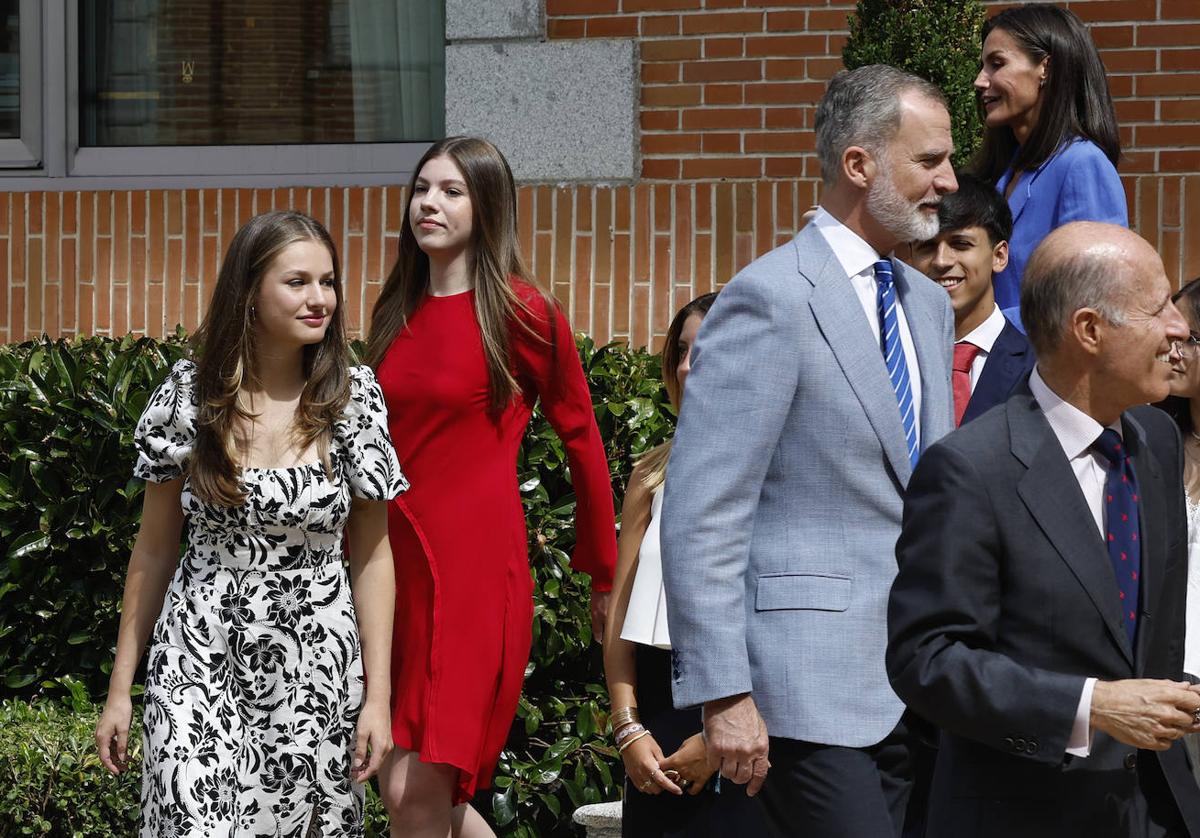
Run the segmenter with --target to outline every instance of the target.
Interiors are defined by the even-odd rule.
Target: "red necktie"
[[[955,343],[953,358],[952,387],[955,410],[955,426],[959,427],[971,396],[971,368],[974,360],[981,348],[965,341]]]

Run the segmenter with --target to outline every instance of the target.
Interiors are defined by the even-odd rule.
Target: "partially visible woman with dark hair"
[[[370,367],[349,367],[338,262],[331,238],[318,221],[285,210],[254,217],[234,236],[220,270],[206,317],[193,338],[191,360],[180,360],[150,399],[135,431],[136,476],[146,480],[142,520],[130,561],[108,698],[95,734],[102,762],[114,774],[126,767],[133,675],[153,626],[145,689],[141,835],[361,836],[364,784],[391,748],[389,716],[389,648],[395,591],[385,503],[407,488],[387,432],[382,395]],[[349,534],[349,576],[343,563],[343,530]],[[188,525],[187,551],[179,558],[184,522]]]
[[[1052,230],[1071,221],[1091,220],[1128,226],[1126,196],[1116,169],[1121,153],[1117,121],[1103,63],[1087,28],[1073,12],[1050,4],[1032,3],[1003,10],[984,23],[981,69],[974,83],[986,128],[975,170],[1006,196],[1014,221],[1008,266],[994,277],[996,302],[1009,317],[1019,323],[1019,288],[1025,264],[1040,241]]]
[[[574,568],[591,576],[593,625],[599,637],[616,555],[610,471],[570,326],[555,302],[529,279],[518,247],[516,191],[509,165],[492,143],[472,137],[451,137],[434,144],[417,164],[401,232],[398,258],[374,309],[368,345],[368,361],[377,368],[399,452],[415,488],[390,510],[389,533],[396,562],[398,602],[393,643],[393,735],[396,748],[381,772],[381,790],[395,836],[492,836],[491,828],[468,803],[478,790],[487,788],[516,711],[530,650],[533,608],[526,530],[517,478],[518,448],[536,402],[564,443],[576,498]]]
[[[622,834],[633,838],[718,838],[732,834],[749,838],[767,833],[758,801],[745,795],[745,787],[728,781],[715,788],[709,782],[714,773],[707,761],[699,708],[675,710],[671,693],[671,655],[659,541],[660,517],[671,439],[642,455],[630,476],[623,502],[616,574],[604,649],[604,663],[612,710],[611,721],[616,747],[622,758],[626,776],[622,812]],[[675,315],[667,331],[662,352],[662,379],[672,406],[679,411],[690,366],[691,350],[701,323],[718,295],[712,292],[692,300]]]

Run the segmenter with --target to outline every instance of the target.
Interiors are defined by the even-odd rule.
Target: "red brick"
[[[702,5],[701,0],[622,0],[622,12],[644,12],[700,9]]]
[[[728,61],[705,61],[687,62],[683,64],[683,81],[688,82],[731,81],[756,81],[762,78],[762,66],[760,61],[740,60]]]
[[[813,9],[808,12],[807,31],[829,30],[843,32],[848,30],[848,10],[826,9]]]
[[[1119,98],[1129,97],[1133,95],[1133,81],[1134,77],[1129,75],[1110,75],[1108,76],[1110,92],[1114,99]],[[1150,78],[1147,75],[1138,78]]]
[[[1194,47],[1190,49],[1164,49],[1159,52],[1162,70],[1200,70],[1200,51]]]
[[[45,192],[27,192],[27,201],[28,229],[29,235],[40,235],[43,231],[43,209]],[[30,300],[31,304],[35,301]]]
[[[1120,124],[1118,126],[1118,139],[1119,143],[1122,148],[1129,148],[1134,145],[1133,135],[1134,131],[1133,126]]]
[[[1121,172],[1127,174],[1141,174],[1152,173],[1156,172],[1155,152],[1127,150],[1123,152],[1120,164]]]
[[[549,18],[547,22],[547,36],[551,39],[576,39],[585,37],[586,20],[578,18],[567,19],[559,18]]]
[[[828,35],[826,41],[825,54],[832,55],[840,55],[848,40],[848,34],[837,33]]]
[[[696,229],[701,230],[711,229],[712,223],[712,185],[698,182],[695,186],[695,199]]]
[[[717,8],[742,8],[745,4],[745,0],[706,0],[705,6],[710,9]]]
[[[701,149],[701,134],[652,134],[642,137],[642,154],[647,155],[693,153],[698,153]]]
[[[1160,74],[1138,76],[1136,82],[1138,96],[1171,95],[1200,95],[1200,73],[1164,73]],[[1110,77],[1110,89],[1111,83],[1114,77]],[[1114,89],[1113,96],[1117,95]]]
[[[1126,99],[1114,103],[1119,124],[1125,124],[1139,122],[1146,122],[1155,120],[1155,101],[1149,100]]]
[[[1161,184],[1162,204],[1162,223],[1164,227],[1179,227],[1181,222],[1181,178],[1169,177],[1163,179]]]
[[[764,109],[765,116],[764,127],[770,129],[805,128],[805,110],[797,107],[773,107]]]
[[[584,15],[614,13],[618,11],[618,0],[546,0],[546,13],[548,17],[563,15]]]
[[[636,37],[638,33],[638,17],[598,17],[586,19],[586,37],[614,37],[627,38]]]
[[[646,86],[642,88],[641,102],[644,107],[691,106],[702,104],[702,88],[698,85],[670,85],[666,86]]]
[[[674,192],[674,201],[675,205],[673,234],[675,243],[674,254],[674,278],[678,281],[690,282],[692,272],[691,253],[693,233],[692,224],[692,189],[690,185],[676,185]]]
[[[743,86],[739,84],[714,84],[704,85],[704,104],[709,105],[719,105],[742,104],[743,100]]]
[[[664,130],[676,130],[679,126],[679,112],[675,110],[665,110],[661,111],[642,111],[639,116],[641,128],[645,131]]]
[[[1185,99],[1183,100],[1164,100],[1159,103],[1161,120],[1168,121],[1200,120],[1200,99]]]
[[[801,79],[806,78],[806,59],[770,59],[765,62],[764,78],[768,80],[795,79]]]
[[[1084,2],[1073,0],[1067,6],[1085,22],[1106,21],[1152,20],[1157,16],[1156,0],[1088,0]]]
[[[167,235],[177,235],[182,234],[182,193],[177,190],[166,191],[167,223]],[[98,232],[100,232],[101,217],[103,213],[103,205],[97,207],[98,214],[97,218]]]
[[[739,58],[743,56],[745,51],[745,39],[738,37],[723,37],[719,38],[705,38],[703,42],[703,53],[705,58]]]
[[[62,251],[61,255],[62,271],[62,307],[63,331],[70,333],[78,333],[76,297],[77,290],[76,257],[76,240],[71,238],[64,238],[61,243]]]
[[[1111,72],[1139,72],[1156,71],[1158,64],[1158,51],[1150,49],[1144,50],[1105,50],[1102,59],[1107,70]]]
[[[655,62],[641,64],[641,80],[643,84],[668,83],[675,83],[679,81],[681,76],[681,64],[677,62]]]
[[[755,133],[749,132],[744,135],[744,149],[746,153],[765,152],[771,152],[789,154],[797,154],[801,152],[815,150],[815,138],[813,132],[769,132]]]
[[[781,12],[768,12],[766,19],[766,31],[774,33],[783,32],[804,32],[811,28],[825,28],[823,27],[812,27],[806,20],[806,14],[802,11],[785,11]],[[843,13],[843,22],[845,17]]]
[[[682,176],[686,178],[758,178],[761,174],[761,161],[756,158],[734,157],[703,157],[682,160]]]
[[[682,22],[682,31],[686,34],[700,34],[746,32],[762,32],[764,14],[760,12],[737,12],[719,13],[707,12],[702,14],[684,16]]]
[[[1200,149],[1193,148],[1188,150],[1166,150],[1159,152],[1159,161],[1158,172],[1172,172],[1193,173],[1200,170]]]
[[[672,194],[671,187],[663,185],[653,187],[653,232],[664,232],[670,229],[672,213]]]
[[[634,249],[634,267],[633,278],[635,282],[650,282],[650,240],[652,233],[652,187],[646,184],[639,184],[633,188],[633,220],[631,231],[633,236],[632,245]]]
[[[746,39],[746,56],[751,57],[755,56],[764,57],[779,57],[806,56],[824,53],[826,41],[826,35],[791,35],[789,36],[776,36],[750,37]]]
[[[666,179],[671,180],[678,179],[680,172],[680,161],[676,159],[648,158],[642,160],[642,177],[646,179]]]
[[[701,54],[701,41],[697,39],[671,39],[646,41],[641,44],[641,60],[646,61],[674,61],[699,58]]]
[[[79,269],[78,276],[80,281],[90,283],[94,281],[95,274],[94,261],[94,248],[95,244],[94,219],[95,193],[82,192],[79,198],[79,211],[80,215],[78,239],[79,243]]]
[[[1140,149],[1162,146],[1195,146],[1200,138],[1200,125],[1175,123],[1167,125],[1138,125],[1135,132],[1135,139],[1132,145]]]
[[[1175,19],[1195,19],[1197,15],[1195,0],[1160,0],[1160,11],[1158,16],[1160,20]]]
[[[103,190],[96,193],[95,223],[97,236],[111,236],[112,230],[113,195],[111,191]]]
[[[636,347],[647,347],[650,337],[649,328],[650,286],[645,284],[633,284],[633,306],[631,314],[633,320],[630,337],[632,345]]]
[[[705,132],[702,136],[702,150],[704,154],[737,154],[743,151],[741,144],[741,134],[737,133]]]
[[[640,21],[640,29],[642,37],[665,36],[676,36],[680,34],[681,24],[679,15],[663,15],[659,16],[643,16]]]
[[[1200,43],[1200,24],[1166,23],[1168,24],[1140,24],[1137,28],[1136,41],[1139,46],[1189,46],[1194,47]]]
[[[693,130],[743,128],[759,128],[762,123],[762,110],[758,108],[708,108],[706,109],[690,109],[682,111],[682,125],[684,129]]]
[[[0,237],[9,235],[9,224],[10,214],[9,210],[10,204],[10,193],[6,192],[0,192]]]
[[[130,196],[129,192],[122,190],[114,193],[113,198],[113,264],[112,281],[116,283],[129,282],[129,230],[129,202]],[[189,192],[191,196],[196,192]]]
[[[808,82],[806,83],[776,83],[746,84],[745,89],[745,100],[747,104],[777,104],[796,105],[802,103],[817,103],[825,91],[825,85],[818,82]]]

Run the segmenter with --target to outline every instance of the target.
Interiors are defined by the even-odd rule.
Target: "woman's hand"
[[[128,764],[127,745],[132,713],[132,702],[129,694],[110,692],[95,731],[95,740],[100,758],[105,768],[113,775],[119,774]]]
[[[356,746],[352,761],[351,777],[355,782],[364,783],[376,774],[382,761],[394,747],[391,732],[391,716],[387,701],[372,701],[368,699],[360,712],[356,732]]]
[[[709,767],[706,757],[706,750],[702,734],[698,733],[684,741],[678,750],[669,757],[659,762],[659,767],[665,772],[675,771],[678,775],[678,785],[694,796],[702,790],[714,771]]]
[[[626,774],[632,784],[642,793],[656,795],[665,790],[680,796],[683,791],[669,779],[660,767],[663,757],[661,749],[652,736],[648,734],[631,743],[621,754],[624,763]]]

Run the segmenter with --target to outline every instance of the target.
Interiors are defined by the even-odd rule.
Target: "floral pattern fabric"
[[[188,546],[172,580],[154,631],[148,662],[144,710],[142,837],[266,838],[362,835],[362,788],[350,778],[356,723],[363,695],[363,675],[357,626],[341,541],[353,496],[376,500],[390,499],[408,488],[389,438],[382,395],[369,367],[352,369],[350,401],[335,428],[330,452],[333,480],[320,462],[282,469],[243,469],[247,501],[236,509],[206,504],[193,495],[185,477],[181,500],[187,522]],[[135,475],[158,483],[183,476],[195,433],[194,364],[180,360],[151,399],[134,433],[138,454]]]

